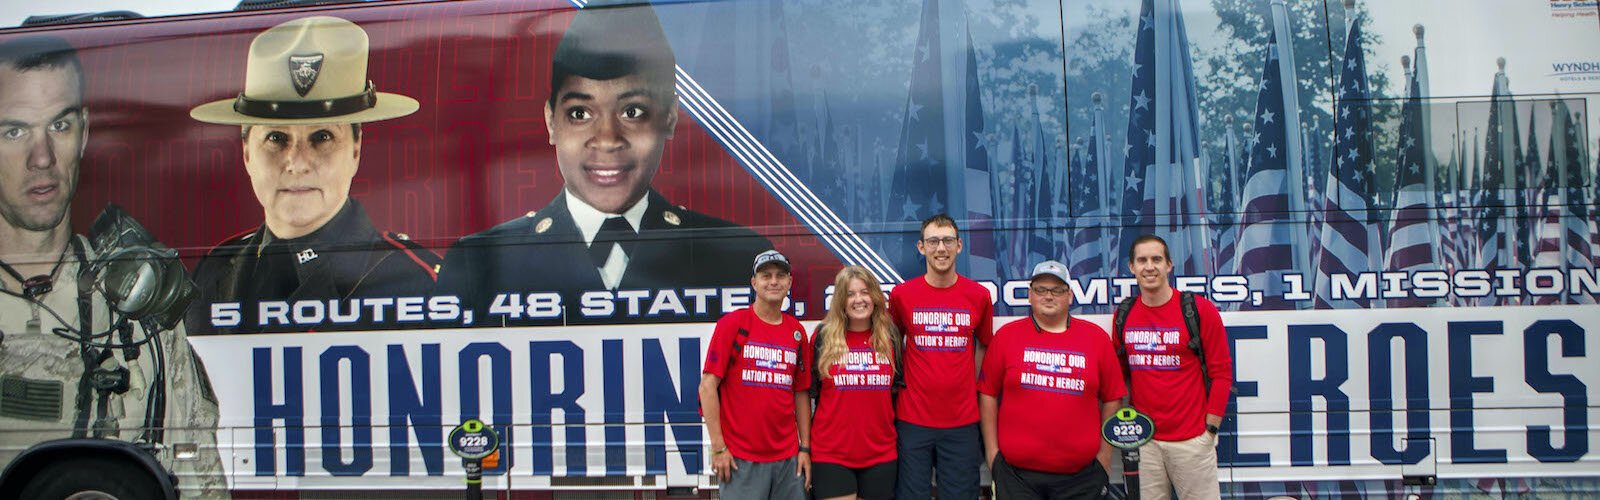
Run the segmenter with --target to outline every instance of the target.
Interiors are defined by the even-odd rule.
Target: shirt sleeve
[[[792,324],[790,328],[801,334],[797,347],[799,352],[799,365],[794,373],[792,391],[797,392],[807,392],[812,386],[813,378],[812,373],[814,369],[813,364],[813,354],[811,338],[805,334],[803,326],[796,320],[791,319]]]
[[[979,392],[983,394],[996,397],[1000,396],[1005,381],[1004,352],[1007,346],[1002,342],[997,342],[988,346],[982,364],[977,383]]]
[[[743,312],[737,310],[736,312],[725,315],[716,323],[708,348],[702,373],[714,375],[720,378],[726,378],[726,372],[736,355],[733,351],[739,322],[735,317]]]
[[[1202,347],[1206,356],[1207,372],[1212,380],[1206,407],[1207,413],[1225,417],[1233,382],[1233,363],[1226,329],[1215,306],[1205,298],[1196,296],[1196,305],[1201,321]]]
[[[903,319],[902,312],[904,308],[901,290],[908,290],[905,286],[905,282],[895,286],[890,292],[887,299],[887,311],[892,321],[899,330],[903,337],[907,333],[906,325]]]
[[[1101,402],[1107,402],[1120,399],[1127,395],[1127,390],[1121,364],[1109,339],[1105,342],[1102,342],[1099,366],[1100,388],[1099,395]],[[1082,323],[1093,328],[1097,334],[1104,336],[1105,332],[1092,323],[1086,321]]]
[[[975,334],[980,344],[987,347],[994,337],[993,318],[993,303],[988,294],[987,289],[979,285],[974,292],[974,299],[978,304],[978,316],[976,324]]]

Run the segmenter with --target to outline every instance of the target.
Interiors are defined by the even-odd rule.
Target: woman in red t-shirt
[[[816,366],[811,392],[817,403],[813,423],[813,492],[818,499],[886,499],[893,497],[897,471],[896,437],[892,393],[895,387],[898,333],[887,311],[885,295],[876,279],[861,266],[847,266],[837,274],[830,309],[813,336]]]

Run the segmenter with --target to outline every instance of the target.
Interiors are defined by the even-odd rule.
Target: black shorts
[[[849,468],[838,464],[814,462],[812,466],[812,485],[815,498],[824,499],[854,494],[862,500],[876,500],[893,498],[897,475],[897,465],[894,460],[863,468]]]

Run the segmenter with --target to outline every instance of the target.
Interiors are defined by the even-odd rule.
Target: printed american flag
[[[1433,268],[1434,240],[1430,224],[1433,219],[1433,212],[1429,205],[1432,193],[1427,189],[1427,177],[1433,170],[1427,167],[1426,139],[1423,135],[1423,111],[1421,90],[1417,79],[1409,79],[1409,96],[1403,104],[1398,140],[1399,153],[1396,170],[1394,210],[1387,233],[1391,239],[1385,259],[1385,270],[1413,272]],[[1436,299],[1410,297],[1387,300],[1387,306],[1418,307],[1432,304]]]
[[[1091,95],[1094,106],[1092,124],[1088,138],[1079,146],[1073,146],[1079,165],[1075,168],[1067,186],[1072,210],[1071,215],[1078,222],[1072,236],[1069,264],[1073,277],[1087,284],[1087,280],[1115,275],[1117,270],[1108,268],[1113,261],[1110,255],[1114,253],[1110,239],[1114,234],[1105,230],[1112,200],[1116,192],[1110,188],[1106,147],[1105,112],[1102,93]],[[1109,312],[1109,306],[1088,305],[1083,308],[1085,313]]]
[[[909,223],[918,222],[931,215],[944,212],[949,205],[947,181],[947,169],[952,161],[963,161],[966,157],[948,158],[945,147],[946,108],[943,104],[945,82],[939,25],[938,1],[927,1],[923,6],[919,37],[913,55],[910,91],[907,96],[889,200],[890,219]],[[899,245],[902,258],[896,260],[909,268],[913,262],[920,268],[921,261],[915,249],[915,240],[921,236],[914,230],[906,233]],[[911,270],[907,274],[914,275],[921,271]]]
[[[1005,254],[1009,277],[1014,278],[1023,276],[1029,272],[1027,249],[1028,235],[1021,221],[1028,220],[1024,211],[1029,204],[1028,199],[1032,194],[1025,186],[1031,185],[1031,173],[1025,151],[1026,147],[1023,141],[1020,125],[1014,124],[1010,145],[1009,170],[1012,180],[1003,188],[1009,191],[1002,193],[1001,213],[1005,214],[1001,224],[1007,229],[1003,232],[1006,236]]]
[[[1573,113],[1565,100],[1557,100],[1552,105],[1552,126],[1547,178],[1556,180],[1553,188],[1559,192],[1559,199],[1551,202],[1551,212],[1564,213],[1556,237],[1561,267],[1569,273],[1592,273],[1594,269],[1592,241],[1594,237],[1594,223],[1590,206],[1593,202],[1584,187],[1591,182],[1584,168],[1587,163],[1581,114]],[[1566,303],[1591,304],[1596,303],[1595,295],[1569,289]]]
[[[1467,232],[1470,225],[1462,224],[1461,215],[1468,206],[1461,183],[1466,166],[1463,162],[1465,156],[1458,136],[1452,135],[1451,155],[1446,165],[1447,179],[1442,188],[1439,197],[1439,206],[1443,207],[1444,217],[1439,237],[1441,259],[1444,270],[1453,275],[1457,270],[1464,269],[1464,264],[1471,261],[1465,255],[1465,248],[1470,244]],[[1451,305],[1462,305],[1462,298],[1452,294],[1450,301]]]
[[[1535,116],[1539,107],[1529,103],[1528,118],[1529,127],[1523,156],[1518,160],[1517,181],[1517,197],[1518,217],[1516,218],[1517,240],[1521,243],[1515,247],[1518,261],[1532,266],[1540,232],[1537,221],[1543,217],[1543,163],[1539,156],[1537,140],[1537,123]]]
[[[1279,32],[1289,39],[1286,13],[1279,14],[1282,4],[1274,3],[1274,26],[1269,38],[1259,88],[1253,135],[1247,140],[1250,153],[1243,190],[1244,202],[1238,246],[1239,250],[1238,273],[1247,277],[1252,289],[1263,292],[1261,309],[1288,309],[1296,306],[1283,299],[1282,275],[1296,271],[1297,256],[1306,248],[1300,245],[1305,232],[1292,222],[1290,186],[1296,176],[1303,175],[1297,145],[1300,139],[1296,119],[1298,104],[1294,84],[1292,59],[1287,57],[1289,44],[1279,44]]]
[[[1217,249],[1213,273],[1218,274],[1231,274],[1237,267],[1236,257],[1238,229],[1236,213],[1238,206],[1238,191],[1236,180],[1239,174],[1239,163],[1237,138],[1232,126],[1233,122],[1231,115],[1225,118],[1224,153],[1223,161],[1213,168],[1215,172],[1209,194],[1214,201],[1213,214],[1215,240],[1212,247]]]
[[[1030,86],[1030,107],[1032,107],[1031,145],[1029,152],[1032,177],[1032,205],[1027,206],[1028,212],[1024,214],[1024,219],[1031,221],[1028,241],[1029,253],[1028,265],[1046,260],[1059,260],[1065,257],[1057,253],[1053,227],[1057,197],[1055,178],[1051,171],[1060,167],[1051,165],[1050,156],[1049,140],[1042,130],[1042,124],[1037,105],[1037,86]]]
[[[1123,229],[1117,240],[1117,249],[1122,249],[1145,230],[1139,226],[1147,223],[1142,217],[1146,167],[1153,161],[1155,145],[1154,124],[1156,85],[1154,0],[1143,0],[1137,28],[1132,82],[1128,107],[1128,121],[1123,149],[1124,163],[1120,202],[1116,208],[1122,219]],[[1121,258],[1112,256],[1116,263],[1115,268],[1126,268]]]
[[[1504,59],[1500,58],[1500,71],[1495,74],[1483,163],[1479,173],[1482,179],[1478,206],[1481,210],[1477,222],[1477,232],[1481,246],[1478,255],[1478,268],[1491,271],[1503,268],[1516,268],[1522,266],[1516,257],[1516,226],[1514,221],[1519,214],[1517,207],[1513,205],[1516,201],[1518,161],[1522,156],[1514,102],[1509,91],[1509,81],[1504,72]],[[1486,297],[1481,300],[1482,305],[1503,304],[1510,302],[1504,298]]]
[[[969,30],[967,34],[966,55],[965,90],[966,133],[964,137],[967,144],[964,179],[968,223],[963,235],[964,247],[968,256],[966,275],[979,281],[1000,279],[994,219],[994,203],[993,190],[998,184],[994,178],[990,163],[990,146],[985,140],[986,129],[980,91],[976,57]]]
[[[1333,298],[1330,277],[1337,274],[1352,276],[1373,270],[1373,246],[1377,244],[1371,195],[1372,178],[1375,172],[1371,135],[1371,102],[1361,42],[1361,17],[1350,23],[1339,83],[1339,94],[1335,107],[1333,164],[1322,197],[1323,224],[1319,227],[1315,293],[1317,308],[1354,305],[1360,307],[1368,306],[1370,301],[1364,298],[1338,299]]]
[[[1535,215],[1531,223],[1532,233],[1528,239],[1531,247],[1527,251],[1527,263],[1533,268],[1560,268],[1562,263],[1560,244],[1560,214],[1555,207],[1561,204],[1560,182],[1558,178],[1548,175],[1539,156],[1536,113],[1539,106],[1530,106],[1526,154],[1520,164],[1530,173],[1528,178],[1542,180],[1532,197],[1533,205],[1525,210]],[[1555,304],[1561,302],[1561,294],[1535,296],[1530,300],[1536,304]]]
[[[1166,239],[1178,275],[1201,274],[1210,269],[1203,190],[1200,179],[1208,171],[1206,158],[1199,154],[1198,100],[1184,22],[1175,0],[1146,0],[1142,7],[1136,45],[1127,139],[1125,146],[1127,181],[1123,194],[1122,214],[1126,217],[1119,248],[1141,233],[1154,233]]]
[[[1076,164],[1069,171],[1075,174],[1068,186],[1071,190],[1072,215],[1079,223],[1074,231],[1071,245],[1070,266],[1072,276],[1081,281],[1104,276],[1107,262],[1103,249],[1104,237],[1102,226],[1106,212],[1098,189],[1101,175],[1097,168],[1099,152],[1097,145],[1100,141],[1098,135],[1091,135],[1085,146],[1074,154]]]

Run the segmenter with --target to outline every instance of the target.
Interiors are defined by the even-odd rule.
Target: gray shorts
[[[763,500],[767,499],[782,500],[805,500],[804,477],[796,475],[796,458],[792,456],[786,459],[772,462],[754,462],[733,458],[737,469],[733,471],[729,480],[720,485],[719,498],[730,500]]]

